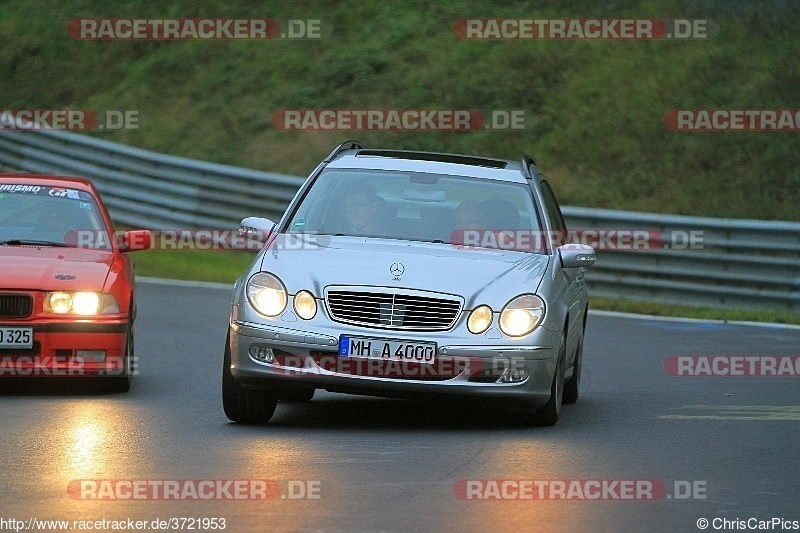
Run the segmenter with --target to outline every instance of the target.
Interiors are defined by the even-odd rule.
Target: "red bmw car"
[[[8,379],[40,377],[95,377],[110,390],[125,393],[129,388],[135,360],[133,330],[136,308],[133,264],[126,252],[150,248],[150,233],[143,229],[115,233],[109,216],[91,182],[86,179],[26,174],[0,174],[0,391]]]

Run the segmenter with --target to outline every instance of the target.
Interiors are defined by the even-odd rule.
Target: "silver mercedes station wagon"
[[[230,420],[246,423],[268,423],[279,401],[309,401],[317,388],[339,393],[438,400],[466,399],[518,408],[533,425],[555,425],[562,405],[578,400],[588,299],[583,273],[596,259],[593,247],[563,242],[567,230],[558,204],[548,183],[528,155],[518,162],[464,155],[369,149],[352,140],[339,145],[312,173],[297,193],[279,222],[253,217],[242,220],[241,234],[265,234],[265,245],[245,274],[235,284],[224,357],[222,387],[224,412]]]

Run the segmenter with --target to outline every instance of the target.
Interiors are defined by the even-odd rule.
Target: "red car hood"
[[[108,251],[83,249],[79,248],[22,246],[0,245],[0,289],[33,290],[78,290],[101,291],[113,261],[114,252]]]

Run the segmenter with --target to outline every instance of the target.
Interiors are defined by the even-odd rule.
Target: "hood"
[[[550,257],[546,255],[512,251],[494,250],[458,249],[455,245],[382,239],[313,235],[279,235],[276,241],[263,255],[260,268],[279,276],[291,294],[301,289],[310,289],[318,296],[322,296],[324,288],[330,285],[363,285],[423,290],[463,296],[468,307],[475,303],[488,303],[493,306],[504,305],[511,296],[525,292],[535,292],[547,268]]]
[[[0,286],[4,289],[31,290],[78,290],[101,291],[113,261],[113,252],[109,251],[83,249],[79,248],[0,245]],[[56,276],[64,278],[59,280]]]

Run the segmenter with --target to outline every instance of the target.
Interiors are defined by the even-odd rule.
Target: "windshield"
[[[318,177],[288,222],[287,232],[373,237],[458,244],[487,244],[487,237],[500,233],[538,232],[540,228],[530,191],[525,185],[478,178],[396,171],[356,170],[326,170]],[[530,242],[526,241],[524,247],[511,242],[503,248],[531,252]]]
[[[0,244],[35,244],[57,246],[75,246],[79,244],[85,247],[110,249],[109,239],[96,238],[99,234],[107,232],[104,220],[93,196],[87,192],[66,188],[45,186],[1,183],[0,188]],[[85,233],[93,238],[80,238]]]

